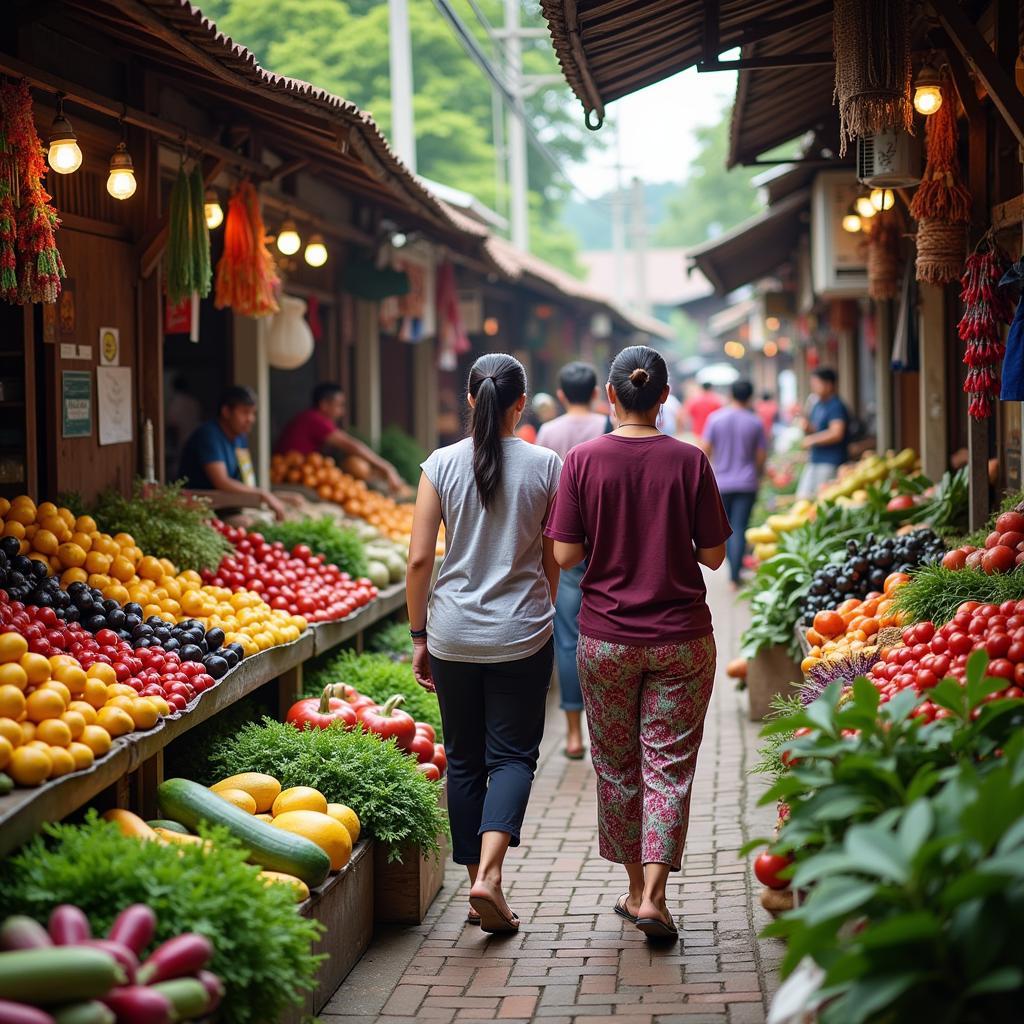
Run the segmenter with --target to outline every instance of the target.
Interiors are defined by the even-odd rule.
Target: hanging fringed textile
[[[215,301],[217,308],[229,307],[239,315],[264,316],[278,312],[275,290],[279,283],[273,258],[265,244],[265,229],[260,211],[257,193],[251,182],[243,180],[231,197],[225,222],[224,251],[217,265]]]
[[[867,259],[868,293],[871,298],[877,300],[896,299],[900,291],[901,243],[901,219],[897,209],[878,212],[868,223]]]
[[[183,166],[181,164],[170,195],[168,214],[168,238],[166,254],[167,276],[167,294],[169,302],[174,305],[189,297],[193,290],[192,266],[191,221],[192,214],[189,181]]]
[[[991,415],[994,398],[999,394],[1001,365],[1005,350],[1002,340],[1002,326],[1010,322],[1013,312],[1009,297],[997,286],[1010,261],[994,241],[991,232],[984,237],[975,251],[967,260],[962,282],[961,300],[965,309],[958,328],[959,337],[966,345],[964,360],[968,370],[963,390],[971,396],[968,411],[971,418],[984,419]]]
[[[189,179],[190,201],[190,218],[191,236],[190,240],[192,288],[202,298],[207,297],[210,292],[212,277],[209,230],[206,222],[205,211],[205,183],[200,165],[196,162]]]
[[[4,148],[9,155],[10,168],[5,168],[6,194],[0,191],[0,290],[7,301],[22,303],[55,302],[60,292],[60,282],[66,273],[53,235],[60,222],[42,182],[47,169],[43,149],[35,128],[31,94],[25,81],[5,83],[0,93],[3,121]],[[17,283],[16,292],[10,289],[10,273],[16,273]],[[12,268],[9,248],[13,248],[14,264]]]
[[[839,102],[840,124],[840,155],[845,155],[847,142],[897,128],[913,133],[913,108],[911,100],[912,69],[910,47],[909,0],[834,0],[833,35],[836,66],[835,97]]]
[[[972,199],[961,179],[957,157],[956,95],[946,80],[942,85],[942,103],[936,113],[929,117],[926,124],[927,160],[924,175],[911,203],[910,212],[918,222],[916,272],[918,281],[944,285],[960,278],[963,272]]]

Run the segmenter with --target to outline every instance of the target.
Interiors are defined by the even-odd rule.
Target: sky
[[[679,74],[615,102],[606,109],[606,123],[600,132],[620,131],[624,180],[637,176],[648,182],[680,181],[696,151],[694,129],[700,125],[715,122],[722,107],[731,102],[735,92],[736,72],[698,73],[693,67]],[[573,170],[571,176],[577,188],[593,198],[615,188],[615,169],[617,145],[610,138],[606,151]],[[576,107],[582,119],[582,107],[576,101]]]

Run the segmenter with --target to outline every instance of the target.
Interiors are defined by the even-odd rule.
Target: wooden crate
[[[331,877],[321,886],[311,892],[311,897],[298,908],[301,916],[317,919],[326,929],[314,948],[314,953],[328,954],[318,971],[316,988],[307,994],[303,1004],[282,1015],[281,1024],[298,1024],[303,1018],[316,1015],[325,1006],[368,947],[373,936],[374,918],[374,843],[364,840],[357,844],[350,862],[344,871]]]
[[[417,847],[409,845],[401,850],[401,860],[389,862],[387,848],[382,844],[375,844],[374,887],[374,919],[380,923],[419,924],[442,887],[448,852],[447,838],[440,835],[439,840],[440,854],[426,855]],[[440,807],[447,808],[446,788],[443,788],[439,799]]]
[[[803,679],[799,663],[793,660],[786,646],[779,644],[763,649],[748,662],[747,683],[749,699],[749,717],[751,721],[762,721],[769,713],[772,699],[777,695],[796,692],[795,684]]]

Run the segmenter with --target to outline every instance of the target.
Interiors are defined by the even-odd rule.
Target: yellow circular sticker
[[[103,357],[104,361],[108,363],[116,361],[118,356],[119,344],[117,335],[111,330],[105,330],[102,335],[101,342]]]

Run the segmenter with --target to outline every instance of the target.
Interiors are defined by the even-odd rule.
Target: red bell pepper
[[[425,733],[417,732],[408,747],[408,751],[411,755],[415,755],[420,764],[433,762],[434,756],[434,745]]]
[[[299,729],[326,729],[335,722],[342,722],[346,729],[351,729],[357,722],[357,710],[339,696],[332,696],[333,686],[327,685],[321,696],[308,698],[296,702],[287,713],[286,721]]]
[[[416,723],[412,716],[398,708],[405,698],[401,695],[395,694],[382,705],[373,704],[362,708],[357,712],[360,722],[366,730],[379,736],[384,740],[394,738],[400,749],[408,750],[416,734]]]

